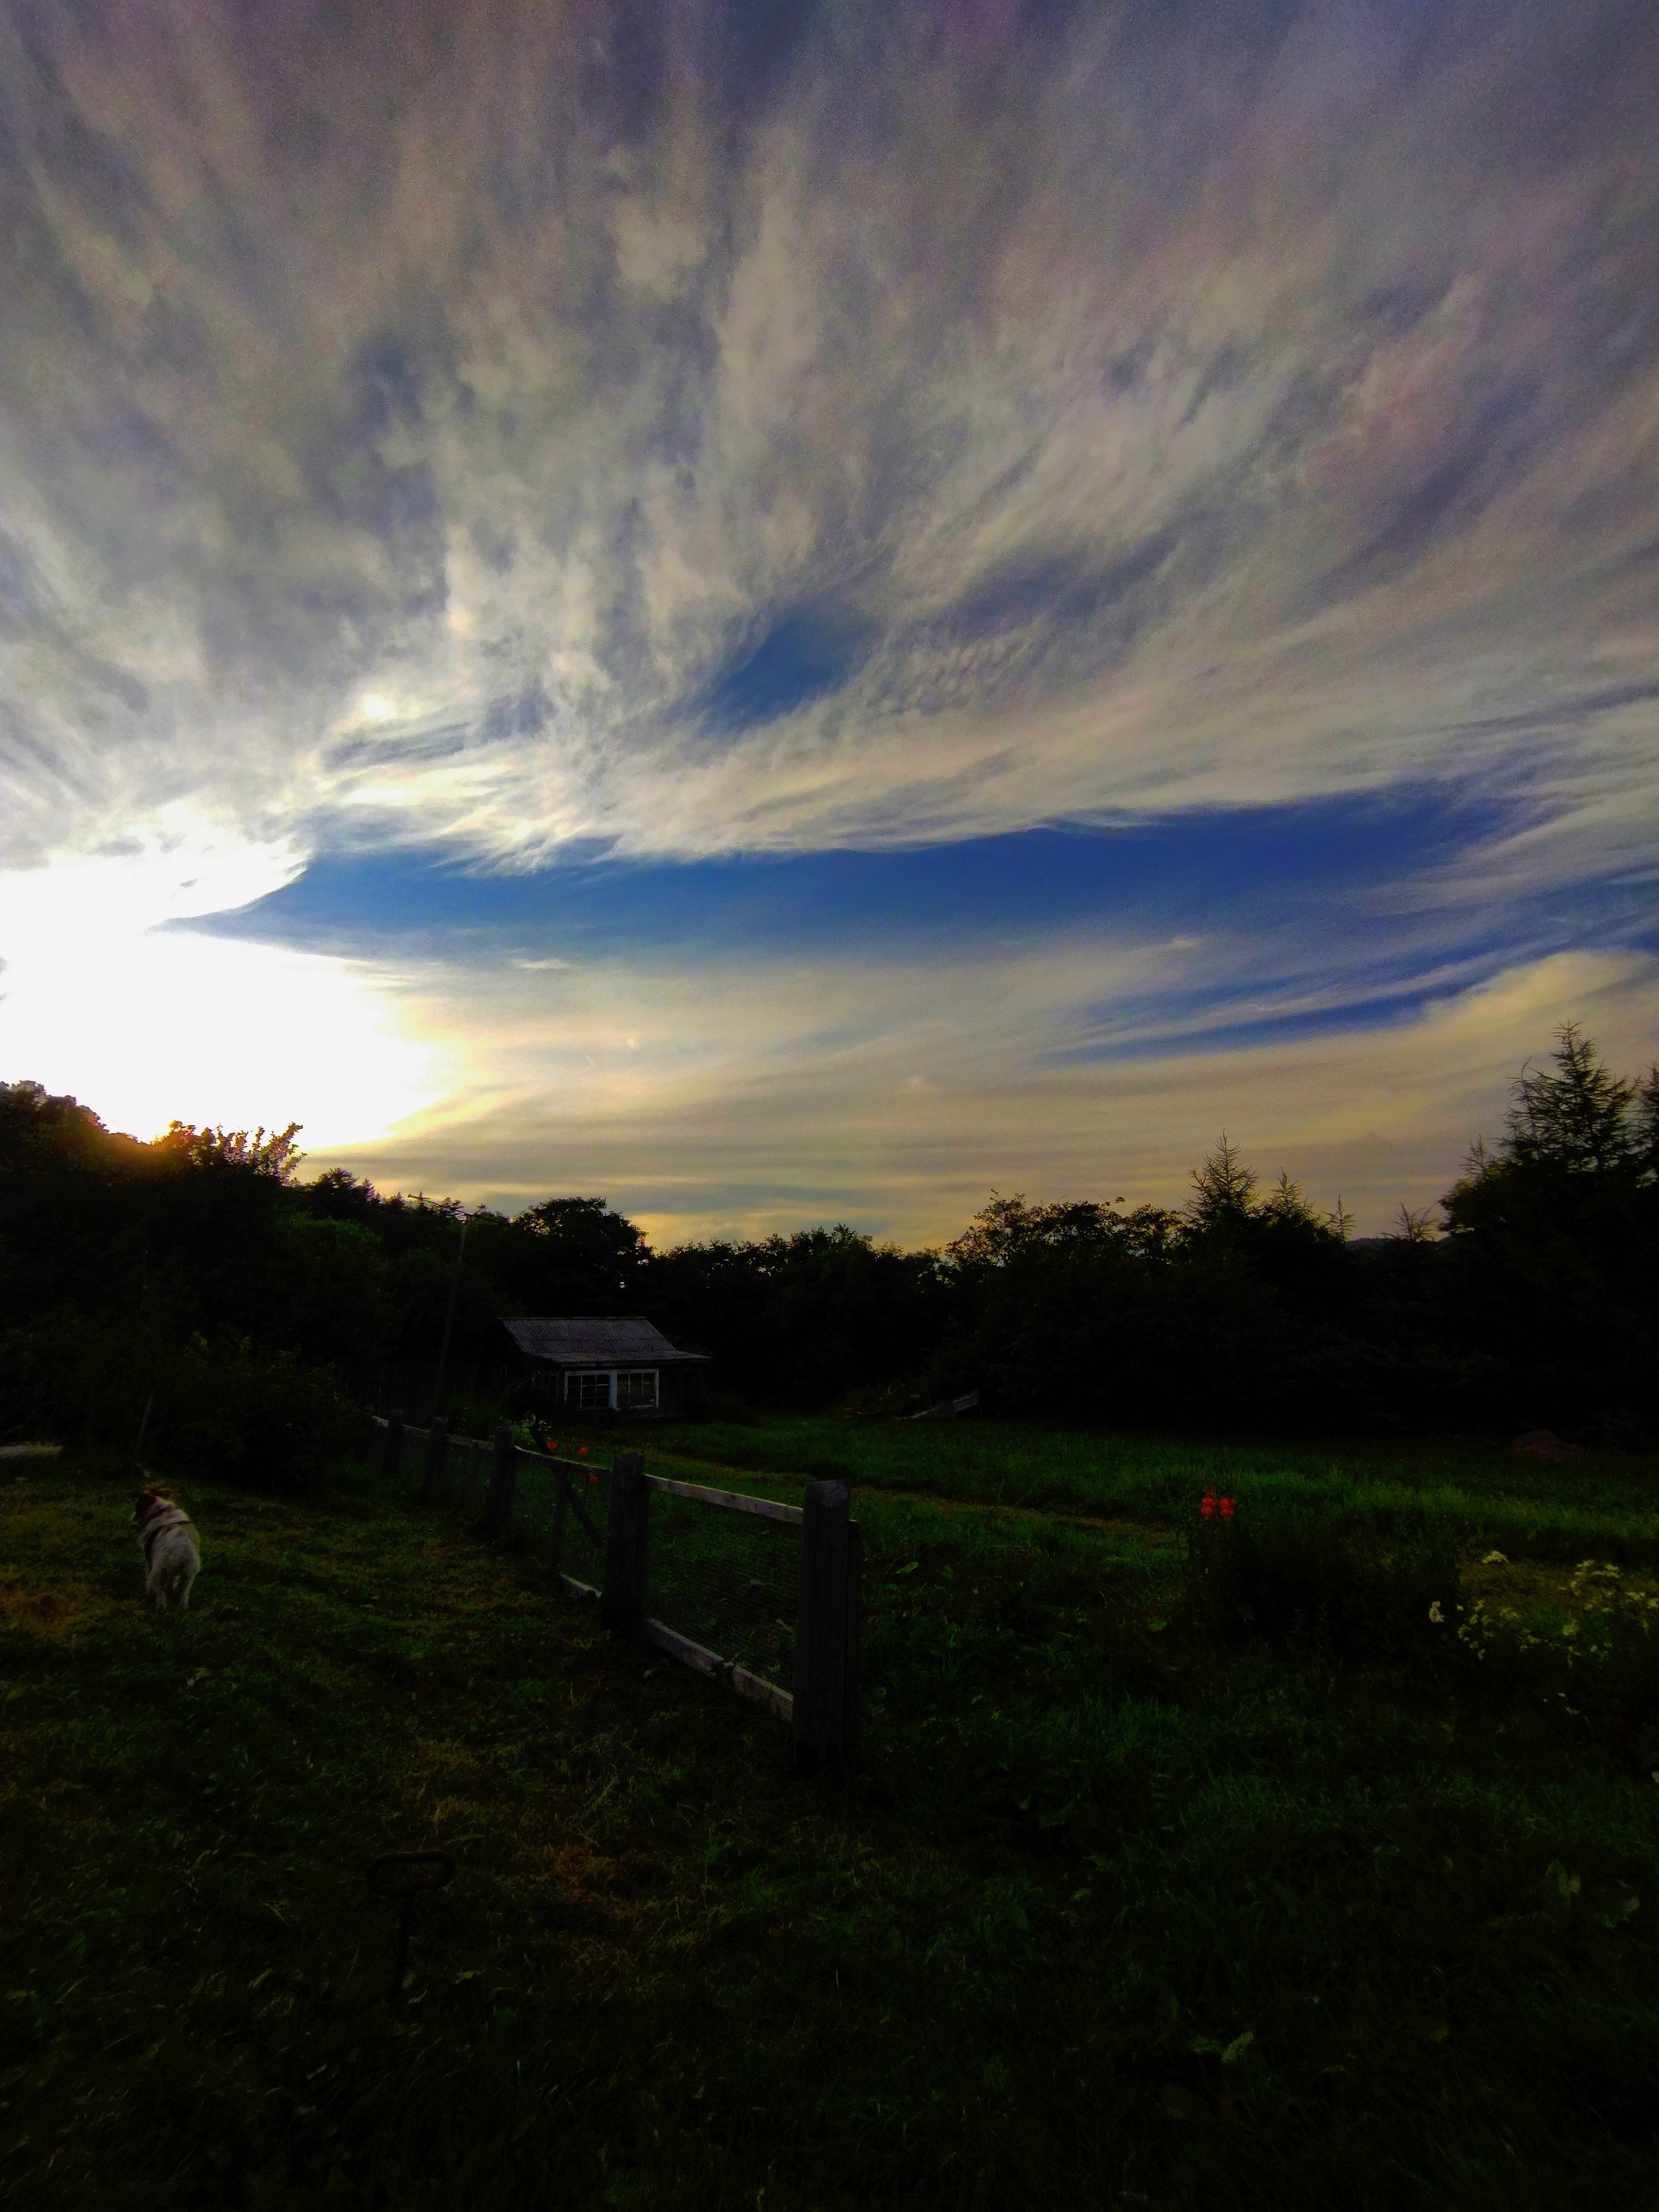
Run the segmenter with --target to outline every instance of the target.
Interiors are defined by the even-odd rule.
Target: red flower
[[[1235,1511],[1234,1501],[1230,1498],[1224,1497],[1219,1501],[1219,1511],[1223,1517],[1233,1517]]]
[[[585,1456],[588,1454],[589,1448],[586,1446],[579,1447],[579,1455]]]
[[[1214,1493],[1206,1492],[1200,1506],[1200,1513],[1203,1517],[1213,1517],[1218,1508]]]

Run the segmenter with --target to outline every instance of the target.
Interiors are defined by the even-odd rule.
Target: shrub
[[[1454,1612],[1459,1583],[1457,1556],[1451,1535],[1428,1522],[1396,1526],[1278,1504],[1255,1504],[1207,1492],[1182,1543],[1185,1610],[1193,1625],[1229,1641],[1256,1637],[1273,1643],[1305,1642],[1345,1658],[1396,1658],[1433,1632],[1435,1608],[1443,1620]]]
[[[363,1425],[331,1369],[306,1366],[294,1352],[262,1350],[246,1338],[192,1336],[185,1345],[168,1343],[137,1323],[102,1327],[72,1310],[61,1310],[40,1325],[0,1337],[0,1385],[6,1407],[6,1425],[67,1440],[95,1442],[137,1456],[159,1474],[188,1473],[293,1492],[307,1487],[334,1455],[363,1441]]]
[[[496,1427],[504,1423],[543,1433],[550,1429],[556,1435],[560,1419],[557,1409],[533,1405],[516,1416],[502,1397],[488,1395],[446,1393],[444,1408],[451,1437],[487,1440],[492,1438]],[[424,1418],[411,1412],[405,1417],[411,1420]]]
[[[156,1451],[185,1472],[276,1491],[298,1492],[309,1486],[332,1456],[362,1440],[363,1418],[348,1399],[331,1370],[303,1366],[294,1352],[262,1350],[244,1339],[222,1338],[213,1343],[198,1335],[161,1361],[154,1425]]]
[[[1581,1561],[1568,1589],[1574,1611],[1522,1610],[1483,1599],[1469,1605],[1456,1631],[1458,1640],[1493,1691],[1507,1698],[1534,1696],[1659,1778],[1659,1598],[1648,1594],[1624,1570],[1607,1562]]]

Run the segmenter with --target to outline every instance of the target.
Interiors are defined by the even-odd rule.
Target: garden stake
[[[399,1999],[405,1974],[410,1937],[414,1924],[416,1899],[420,1893],[444,1886],[453,1877],[453,1860],[447,1851],[434,1849],[393,1852],[377,1858],[368,1869],[368,1885],[374,1893],[399,1905],[399,1923],[390,1997],[393,2003]],[[400,1880],[393,1874],[388,1878],[386,1869],[410,1869],[410,1878]]]

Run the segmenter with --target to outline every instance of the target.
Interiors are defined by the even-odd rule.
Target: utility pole
[[[460,1215],[461,1232],[450,1289],[434,1393],[434,1413],[441,1413],[445,1382],[452,1339],[469,1217],[463,1211]]]

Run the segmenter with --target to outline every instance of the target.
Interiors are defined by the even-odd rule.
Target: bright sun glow
[[[301,1121],[307,1150],[381,1137],[436,1095],[433,1049],[401,1035],[385,994],[353,963],[170,931],[116,941],[94,966],[81,958],[27,960],[7,968],[0,1028],[8,1071],[79,1097],[112,1126],[149,1137],[176,1117],[236,1127]]]
[[[149,1137],[175,1117],[238,1127],[301,1121],[307,1150],[382,1137],[443,1091],[434,1048],[408,1036],[393,993],[363,963],[157,927],[171,919],[238,902],[281,879],[281,862],[258,854],[181,856],[175,851],[85,860],[0,879],[0,1066],[9,1079],[27,1077],[86,1102],[111,1126]]]

